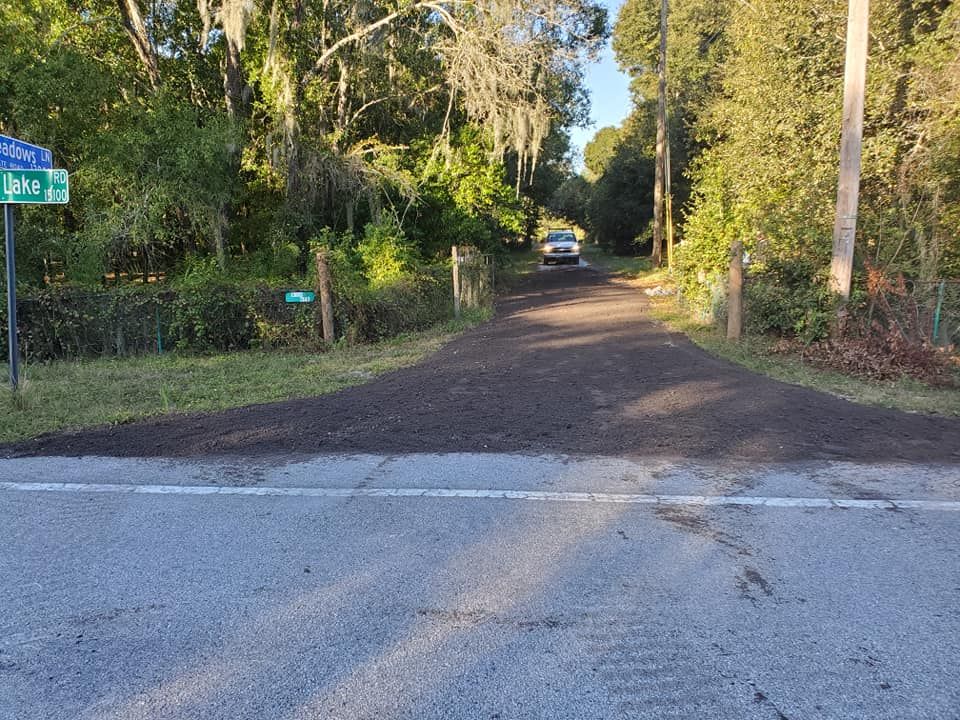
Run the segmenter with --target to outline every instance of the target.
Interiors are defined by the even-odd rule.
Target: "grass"
[[[498,293],[505,290],[509,290],[515,287],[523,277],[535,271],[540,259],[540,252],[537,246],[525,249],[513,250],[507,255],[504,263],[497,269],[496,284]]]
[[[376,376],[413,364],[437,350],[461,331],[489,317],[489,312],[471,314],[428,331],[401,336],[372,345],[339,346],[321,354],[246,351],[210,356],[168,355],[58,362],[26,366],[20,387],[14,392],[7,390],[7,410],[0,413],[0,442],[11,442],[54,431],[125,422],[162,414],[220,410],[239,406],[321,395],[366,382]],[[0,368],[6,378],[6,365]]]
[[[675,330],[682,332],[699,346],[710,353],[758,373],[789,383],[808,387],[864,404],[898,409],[910,412],[936,413],[946,415],[960,415],[960,389],[933,387],[908,376],[895,381],[872,381],[817,367],[805,362],[798,355],[773,352],[773,341],[765,337],[745,336],[738,342],[729,342],[718,328],[703,325],[691,319],[678,308],[674,299],[652,299],[652,314]]]
[[[712,354],[756,372],[781,381],[810,388],[838,396],[861,404],[898,409],[909,412],[932,413],[950,416],[960,416],[960,389],[931,386],[912,378],[906,377],[893,381],[872,381],[817,367],[805,362],[798,355],[773,352],[773,341],[768,338],[746,335],[738,342],[730,342],[719,328],[696,321],[678,305],[675,297],[650,298],[651,314],[676,331],[686,334],[694,343]],[[664,283],[663,272],[658,277],[648,276],[636,283],[644,288]]]
[[[584,244],[581,251],[585,260],[595,267],[620,278],[633,279],[643,278],[655,284],[660,273],[653,273],[649,257],[631,256],[621,256],[613,255],[596,245]]]

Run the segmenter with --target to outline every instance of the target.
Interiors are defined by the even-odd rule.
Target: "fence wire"
[[[21,356],[30,361],[92,357],[130,356],[180,351],[203,353],[253,349],[291,348],[301,350],[318,349],[323,345],[319,303],[287,303],[285,292],[304,288],[239,287],[230,285],[208,284],[196,288],[132,287],[99,292],[65,287],[48,288],[17,299],[18,328]],[[343,288],[334,294],[335,334],[352,342],[370,342],[404,332],[424,329],[454,316],[451,300],[452,285],[449,268],[429,268],[419,276],[381,289]],[[3,357],[7,355],[6,336],[3,332],[0,348]],[[6,327],[5,307],[0,309],[0,322]]]
[[[890,331],[896,332],[912,342],[923,342],[941,346],[960,345],[960,280],[945,279],[933,281],[905,280],[890,284],[872,293],[867,306],[867,324],[878,323]]]

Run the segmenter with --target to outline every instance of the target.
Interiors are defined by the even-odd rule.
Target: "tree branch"
[[[456,31],[456,24],[451,14],[440,5],[429,0],[421,0],[401,9],[395,11],[372,23],[336,41],[319,56],[310,70],[303,77],[303,84],[307,84],[312,78],[323,71],[332,57],[345,46],[358,42],[383,27],[389,25],[399,18],[422,9],[431,9],[443,18],[445,23]],[[455,4],[468,4],[469,0],[446,0]]]
[[[135,50],[146,70],[153,90],[158,89],[160,82],[159,69],[156,55],[150,40],[142,14],[136,0],[117,0],[117,4],[121,13],[123,25],[132,42]]]

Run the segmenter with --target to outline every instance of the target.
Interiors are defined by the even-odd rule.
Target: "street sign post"
[[[288,303],[311,303],[315,301],[315,292],[311,291],[289,291],[285,293],[285,301]]]
[[[14,206],[10,204],[4,204],[5,248],[7,286],[8,345],[9,369],[11,388],[16,390],[19,382],[19,354],[17,330],[16,295],[15,278],[16,280],[14,244]]]
[[[69,199],[69,186],[68,173],[64,170],[46,170],[0,169],[0,203],[25,204],[66,204]]]
[[[17,330],[14,216],[14,204],[66,204],[69,199],[69,186],[68,173],[64,170],[55,170],[52,166],[52,154],[50,150],[0,134],[0,201],[3,205],[4,217],[7,291],[9,371],[11,388],[15,391],[19,383],[19,348]]]
[[[0,134],[0,169],[52,169],[52,154],[50,150],[6,136]]]

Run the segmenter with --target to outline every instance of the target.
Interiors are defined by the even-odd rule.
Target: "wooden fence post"
[[[452,248],[452,267],[454,311],[455,317],[459,318],[461,314],[461,285],[458,246],[454,245]]]
[[[469,246],[463,249],[457,248],[461,253],[461,268],[460,279],[462,296],[461,301],[461,306],[471,309],[475,307],[474,297],[475,275],[473,248]]]
[[[743,274],[743,244],[739,240],[732,243],[729,271],[727,312],[727,339],[736,341],[740,339],[742,328],[742,296]]]
[[[322,335],[325,343],[332,343],[334,339],[334,323],[330,273],[325,249],[317,249],[315,256],[317,283],[317,289],[321,306]]]

